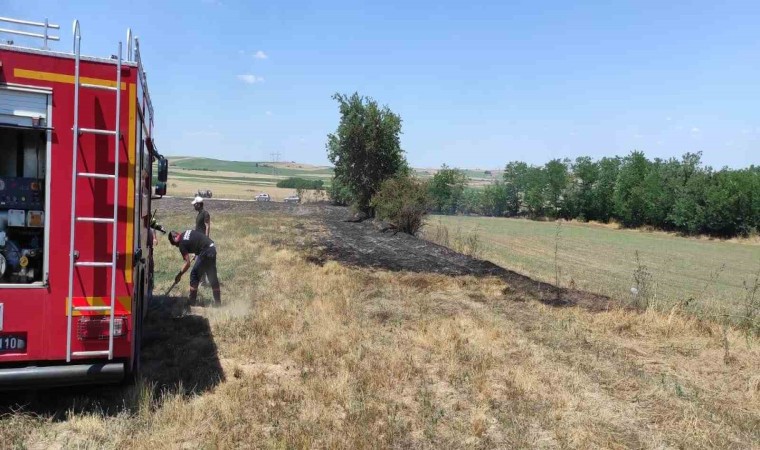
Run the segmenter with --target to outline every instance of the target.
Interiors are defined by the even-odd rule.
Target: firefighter
[[[192,261],[189,254],[195,254],[196,256],[190,275],[190,288],[189,303],[192,305],[196,303],[198,287],[202,276],[206,274],[211,284],[214,300],[214,306],[221,306],[221,297],[219,281],[218,281],[216,264],[217,254],[214,242],[202,233],[195,230],[187,230],[181,233],[174,231],[169,232],[168,237],[171,245],[178,247],[185,263],[179,272],[175,277],[175,283],[179,283],[184,273],[190,268]]]
[[[192,203],[195,209],[198,213],[196,219],[196,225],[195,230],[200,232],[204,234],[208,237],[210,237],[211,222],[210,215],[204,208],[204,202],[202,197],[196,196]]]

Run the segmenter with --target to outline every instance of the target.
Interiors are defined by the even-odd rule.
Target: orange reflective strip
[[[34,80],[71,84],[75,84],[75,76],[66,74],[58,73],[37,71],[17,68],[14,68],[14,76],[17,78],[33,79]],[[91,84],[101,86],[112,87],[116,87],[116,81],[104,79],[87,77],[80,76],[80,82],[86,84]],[[126,90],[127,84],[126,82],[121,82],[121,90]]]
[[[110,302],[110,297],[74,297],[73,302],[74,306],[80,307],[83,306],[109,306]],[[131,297],[127,296],[117,297],[117,303],[115,309],[115,315],[129,315],[132,311],[132,304]],[[109,315],[110,311],[74,311],[73,316],[94,315]],[[66,311],[68,311],[68,300],[67,298],[66,307]]]

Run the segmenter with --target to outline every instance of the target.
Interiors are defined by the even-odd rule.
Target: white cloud
[[[259,83],[264,81],[264,78],[262,77],[257,76],[253,74],[243,74],[237,76],[237,79],[247,84],[252,84]]]
[[[268,57],[268,55],[263,51],[261,50],[259,50],[253,55],[255,59],[267,59]]]
[[[701,130],[697,127],[693,127],[691,130],[692,133],[699,133],[700,131]]]
[[[264,113],[268,116],[272,116],[273,115],[272,111],[267,111]]]
[[[666,121],[671,121],[672,119],[672,117],[668,117],[667,116]]]

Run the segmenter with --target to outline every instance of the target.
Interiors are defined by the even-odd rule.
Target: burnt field
[[[615,301],[577,291],[557,289],[494,265],[409,236],[379,231],[373,222],[349,223],[349,210],[322,205],[211,201],[206,204],[212,215],[212,236],[219,249],[218,265],[224,305],[220,308],[186,307],[187,280],[167,296],[156,296],[144,331],[142,376],[136,385],[3,393],[0,399],[0,447],[29,448],[536,448],[753,448],[760,438],[760,352],[756,338],[739,330],[674,312],[620,308]],[[156,293],[166,293],[181,262],[179,253],[162,239],[156,249]],[[166,199],[159,203],[159,220],[172,230],[193,225],[194,213],[188,199]],[[200,301],[210,301],[209,287],[200,288]]]
[[[353,222],[350,208],[321,204],[294,205],[275,202],[244,202],[220,200],[207,201],[207,210],[223,213],[257,214],[276,213],[290,216],[297,219],[295,227],[311,237],[309,241],[311,261],[321,264],[328,260],[334,260],[349,265],[395,271],[405,271],[419,273],[432,273],[455,276],[499,277],[519,292],[554,306],[579,306],[597,310],[608,309],[614,301],[606,296],[556,286],[539,281],[484,260],[465,255],[423,239],[391,231],[381,231],[380,225],[371,220]],[[186,213],[188,208],[186,199],[163,199],[161,205],[163,214]],[[304,246],[304,240],[299,245]]]

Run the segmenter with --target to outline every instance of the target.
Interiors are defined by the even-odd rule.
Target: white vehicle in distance
[[[299,196],[295,195],[290,195],[292,196],[285,197],[283,201],[286,203],[300,203],[301,200]]]
[[[256,201],[259,202],[267,202],[271,201],[271,198],[269,194],[263,193],[259,193],[255,198]]]

